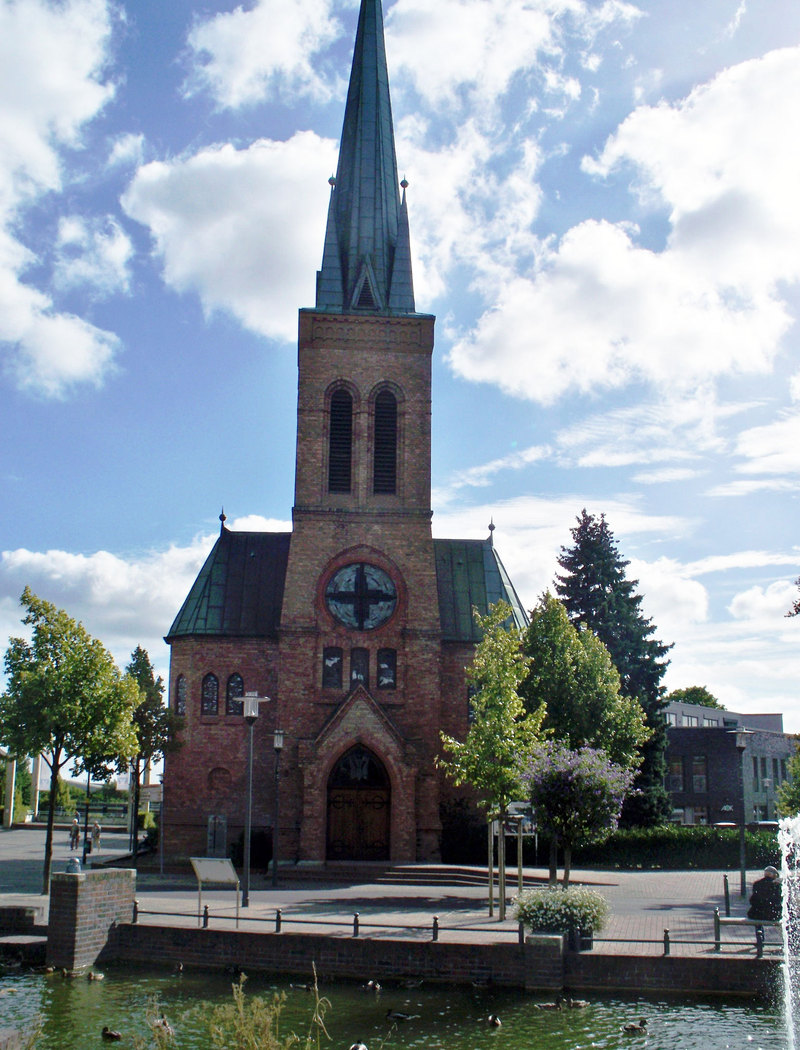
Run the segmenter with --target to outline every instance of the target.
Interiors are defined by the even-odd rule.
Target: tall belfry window
[[[352,428],[353,404],[351,395],[345,390],[336,390],[330,400],[328,483],[329,492],[349,493],[351,489],[352,457]]]
[[[397,475],[397,403],[393,394],[387,390],[383,390],[376,396],[374,410],[374,449],[373,472],[373,493],[378,494],[392,494],[396,493]]]

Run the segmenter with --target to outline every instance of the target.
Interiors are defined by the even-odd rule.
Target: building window
[[[705,755],[695,755],[692,759],[692,786],[693,792],[699,793],[703,793],[707,792],[707,760]]]
[[[773,756],[772,763],[772,773],[773,781],[776,785],[779,780],[779,760]]]
[[[380,689],[392,689],[396,688],[396,650],[384,648],[378,650],[377,665],[377,687]]]
[[[705,716],[704,715],[703,722],[704,727],[719,727],[719,719]]]
[[[226,690],[226,715],[243,715],[243,700],[241,699],[244,695],[244,685],[242,677],[237,673],[233,673],[228,680]]]
[[[351,687],[361,684],[367,689],[369,686],[369,650],[362,648],[355,648],[351,650],[350,663],[350,677]]]
[[[683,717],[684,725],[687,727],[699,727],[699,721],[698,716],[694,715],[684,715]]]
[[[341,493],[349,493],[351,489],[352,459],[352,429],[353,403],[351,395],[345,390],[334,391],[330,401],[329,424],[329,443],[328,488],[330,492]]]
[[[666,722],[668,726],[674,727],[678,727],[678,714],[675,712],[666,712],[665,717]]]
[[[693,814],[694,824],[699,825],[708,825],[708,811],[706,806],[695,806]]]
[[[475,706],[473,701],[478,692],[478,688],[473,684],[469,684],[467,688],[468,711],[467,716],[467,721],[468,725],[472,725],[476,719],[476,715]]]
[[[324,647],[323,652],[322,684],[323,688],[337,689],[341,689],[343,682],[343,655],[341,647]]]
[[[180,716],[185,716],[186,711],[187,691],[187,685],[185,676],[181,674],[177,677],[175,695],[175,713]]]
[[[668,783],[667,787],[670,792],[682,792],[684,789],[683,758],[680,756],[669,758],[668,767]]]
[[[787,779],[787,767],[785,759],[780,759],[780,777],[781,783]]]
[[[753,780],[753,790],[757,792],[760,790],[759,775],[759,765],[757,756],[752,756]]]
[[[393,394],[387,390],[382,390],[375,399],[374,415],[373,492],[377,494],[392,494],[396,492],[397,469],[397,403]]]
[[[218,700],[219,688],[218,681],[215,675],[211,674],[207,674],[204,678],[202,683],[201,700],[201,712],[203,715],[214,716],[218,715]]]

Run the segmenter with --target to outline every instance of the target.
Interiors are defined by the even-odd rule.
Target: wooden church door
[[[332,771],[328,781],[327,798],[327,840],[326,855],[328,860],[355,860],[376,861],[389,860],[390,786],[385,767],[370,751],[357,745],[344,754]]]

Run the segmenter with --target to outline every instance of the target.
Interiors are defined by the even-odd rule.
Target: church
[[[472,608],[483,613],[500,598],[510,603],[517,627],[527,618],[491,540],[433,538],[431,527],[431,374],[435,318],[415,310],[405,181],[398,179],[380,0],[362,0],[335,178],[330,178],[330,201],[314,307],[299,310],[296,473],[291,533],[229,531],[221,514],[221,532],[165,638],[171,648],[170,704],[184,719],[181,749],[167,757],[164,778],[164,851],[174,861],[194,855],[227,856],[246,826],[250,728],[244,717],[245,694],[262,698],[253,727],[252,829],[272,841],[280,865],[368,861],[394,863],[438,861],[441,853],[441,804],[455,792],[436,766],[441,731],[463,739],[469,726],[469,692],[465,674],[479,636]]]

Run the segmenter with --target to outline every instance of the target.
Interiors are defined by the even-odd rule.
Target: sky
[[[558,558],[582,509],[605,514],[661,642],[672,643],[666,687],[704,685],[732,711],[783,712],[786,731],[800,732],[800,620],[784,616],[798,593],[800,460],[800,134],[800,3],[784,0],[385,0],[384,15],[400,178],[407,178],[417,310],[437,315],[433,373],[433,535],[482,538],[493,520],[495,544],[527,609],[553,584]],[[0,0],[0,641],[22,633],[20,597],[25,585],[79,619],[124,665],[139,644],[168,677],[167,631],[217,535],[222,506],[231,528],[287,530],[294,482],[297,309],[313,305],[357,16],[356,0],[253,0],[242,6],[211,0]]]

